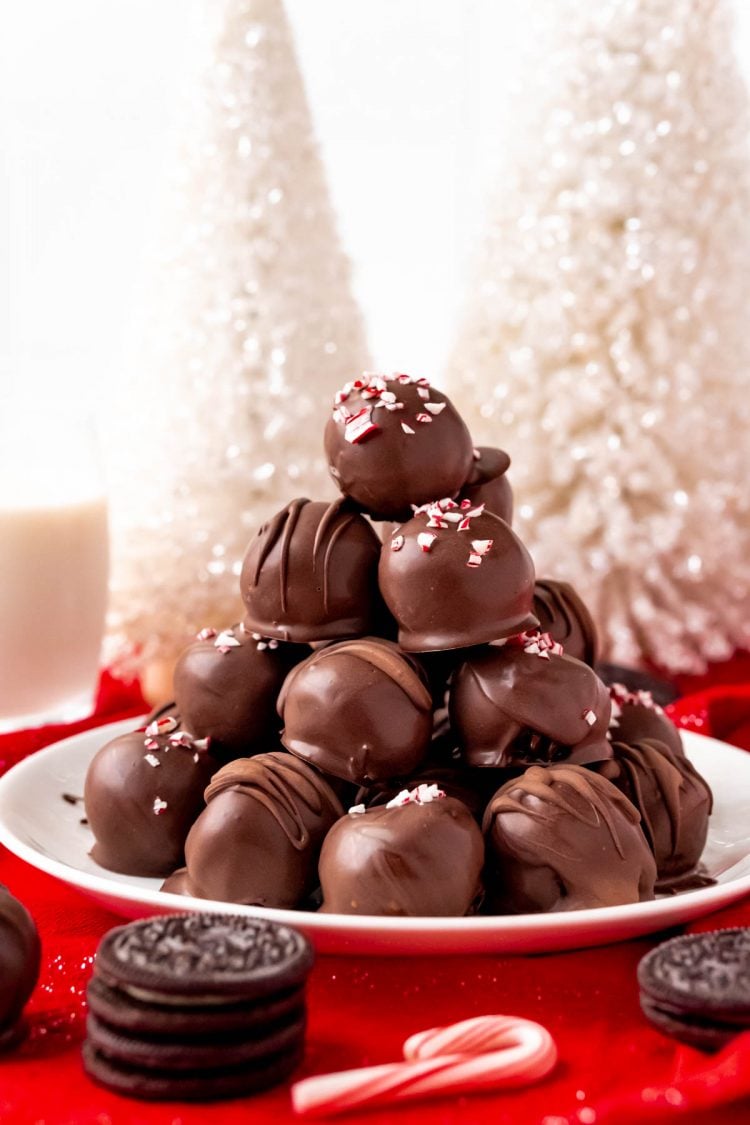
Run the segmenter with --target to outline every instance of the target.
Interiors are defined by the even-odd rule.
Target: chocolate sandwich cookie
[[[111,930],[100,943],[88,992],[90,1010],[83,1056],[85,1070],[97,1083],[136,1098],[202,1100],[238,1096],[271,1086],[291,1074],[302,1056],[305,1024],[304,983],[312,963],[312,950],[304,937],[292,929],[259,919],[196,913],[154,917]]]
[[[641,1007],[648,1019],[661,1031],[693,1046],[708,1051],[720,1050],[733,1037],[750,1028],[750,928],[742,927],[681,936],[662,943],[643,958],[638,967]]]

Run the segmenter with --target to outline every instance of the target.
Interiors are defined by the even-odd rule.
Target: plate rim
[[[544,931],[554,934],[578,928],[584,931],[613,920],[624,906],[595,907],[563,912],[448,917],[438,916],[396,917],[331,914],[200,899],[113,881],[109,875],[82,871],[61,860],[46,855],[23,840],[7,825],[0,807],[0,843],[21,860],[83,893],[106,899],[186,911],[199,909],[222,913],[247,913],[291,925],[303,926],[306,931],[366,937],[375,926],[379,936],[395,935],[422,936],[439,933],[454,936],[462,932],[513,937],[517,931],[538,925],[543,918]],[[710,904],[716,902],[717,908],[727,903],[727,888],[732,886],[732,901],[750,893],[749,873],[731,881],[642,902],[624,905],[628,912],[627,923],[647,922],[654,914],[661,915],[667,903],[707,904],[704,914],[711,913]],[[77,732],[31,753],[8,769],[0,779],[0,806],[7,790],[45,758],[58,758],[72,745],[78,748],[82,737],[104,736],[101,744],[133,729],[143,718],[136,716]],[[681,729],[689,744],[694,741],[745,757],[747,751],[717,739],[692,731]],[[665,926],[676,924],[666,920]]]

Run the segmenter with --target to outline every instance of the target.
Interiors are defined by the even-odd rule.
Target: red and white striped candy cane
[[[404,1062],[367,1067],[304,1079],[294,1085],[291,1091],[293,1107],[300,1114],[332,1114],[367,1105],[384,1104],[451,1093],[469,1093],[527,1084],[543,1077],[551,1071],[557,1061],[557,1049],[551,1034],[542,1026],[526,1019],[497,1015],[487,1015],[470,1019],[442,1028],[435,1028],[415,1034],[404,1042]]]

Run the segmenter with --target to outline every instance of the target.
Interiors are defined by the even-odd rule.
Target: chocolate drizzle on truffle
[[[376,570],[380,544],[372,527],[342,499],[330,504],[300,498],[293,501],[264,525],[247,549],[241,575],[241,590],[246,609],[246,627],[264,636],[306,643],[340,639],[380,630],[385,615],[376,582]]]
[[[489,856],[488,894],[499,912],[556,911],[631,903],[653,898],[656,866],[640,826],[640,814],[616,787],[599,775],[578,766],[565,764],[546,767],[532,766],[518,778],[505,784],[490,802],[483,821]]]

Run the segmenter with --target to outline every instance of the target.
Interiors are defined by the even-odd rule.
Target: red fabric
[[[319,957],[310,982],[307,1054],[300,1075],[398,1059],[402,1040],[414,1031],[488,1012],[501,1012],[534,1018],[547,1025],[558,1042],[561,1060],[554,1074],[534,1088],[490,1096],[451,1098],[338,1118],[378,1125],[394,1122],[437,1125],[491,1121],[497,1125],[595,1125],[677,1120],[682,1125],[724,1125],[730,1112],[735,1120],[750,1120],[750,1033],[739,1038],[719,1056],[706,1056],[661,1035],[646,1022],[639,1009],[635,970],[639,958],[666,935],[605,947],[544,956],[480,956],[403,959]],[[85,1018],[85,989],[97,941],[119,919],[0,849],[0,880],[25,902],[38,922],[44,950],[41,978],[28,1010],[31,1034],[20,1050],[0,1058],[0,1121],[5,1125],[192,1125],[214,1121],[223,1125],[263,1125],[292,1119],[286,1086],[253,1098],[204,1106],[149,1104],[121,1098],[96,1087],[82,1074],[79,1053]],[[750,748],[750,684],[732,686],[734,663],[713,670],[713,686],[672,706],[676,720]],[[67,729],[50,728],[0,737],[0,771],[38,747],[86,726],[143,711],[139,689],[104,677],[96,719]],[[691,930],[750,923],[750,899],[692,926]]]

